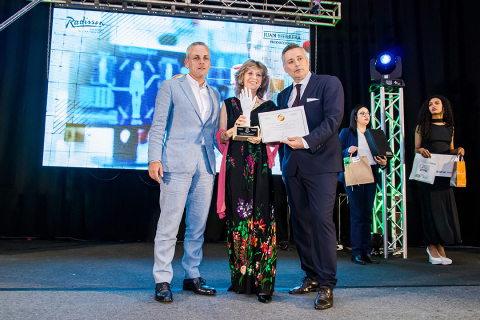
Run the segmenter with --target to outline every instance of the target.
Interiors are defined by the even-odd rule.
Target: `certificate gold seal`
[[[281,114],[277,116],[277,118],[279,121],[283,121],[285,119],[284,115]]]

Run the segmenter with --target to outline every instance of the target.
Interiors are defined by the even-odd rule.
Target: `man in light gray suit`
[[[200,275],[198,268],[203,256],[202,249],[204,233],[211,200],[216,169],[214,151],[215,136],[218,126],[220,94],[208,85],[205,78],[210,68],[210,53],[208,48],[203,42],[195,42],[188,47],[185,65],[189,70],[189,74],[181,78],[175,78],[162,82],[156,99],[154,118],[150,131],[148,156],[150,177],[160,183],[160,204],[161,212],[157,227],[155,241],[153,274],[156,282],[155,299],[161,302],[173,302],[170,284],[173,277],[173,272],[171,263],[174,257],[176,238],[185,207],[186,207],[186,227],[182,265],[185,271],[183,289],[192,291],[198,294],[212,295],[216,293],[215,289],[206,286]]]

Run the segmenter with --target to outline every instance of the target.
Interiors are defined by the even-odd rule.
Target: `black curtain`
[[[338,76],[343,84],[345,93],[345,112],[343,127],[347,127],[350,113],[354,105],[361,103],[370,106],[369,85],[370,87],[369,61],[383,51],[388,51],[402,57],[403,69],[403,78],[405,82],[404,99],[407,179],[414,159],[414,134],[419,108],[429,95],[438,94],[446,96],[452,103],[455,119],[455,147],[465,147],[467,167],[467,188],[454,188],[464,244],[480,245],[480,237],[477,231],[480,225],[480,217],[475,214],[479,172],[475,165],[480,154],[474,133],[477,123],[476,119],[480,114],[480,92],[478,52],[480,52],[480,41],[478,35],[480,24],[478,17],[480,6],[476,0],[341,0],[342,20],[335,28],[322,27],[312,28],[316,32],[317,64],[318,72]],[[419,202],[415,183],[407,180],[407,229],[409,245],[422,244],[422,227]],[[315,44],[312,40],[312,48],[315,49]]]
[[[153,238],[158,217],[158,189],[144,172],[125,170],[58,168],[42,167],[42,158],[47,87],[47,51],[50,4],[42,3],[0,33],[0,236],[68,237],[103,240],[149,240]],[[475,160],[480,154],[474,142],[475,120],[479,113],[479,97],[480,85],[476,80],[480,67],[477,58],[480,46],[477,34],[480,29],[477,0],[342,0],[342,19],[336,27],[313,27],[312,49],[317,49],[317,72],[339,76],[344,86],[346,101],[343,127],[347,126],[347,119],[354,104],[361,103],[369,105],[369,60],[385,49],[403,58],[403,77],[405,81],[406,153],[408,174],[413,160],[414,131],[418,109],[429,94],[443,94],[451,100],[455,116],[455,145],[466,148],[468,188],[455,190],[464,244],[480,245],[480,239],[476,230],[480,222],[480,217],[475,214],[478,182]],[[407,182],[408,244],[420,244],[422,240],[421,220],[415,184]],[[279,188],[276,201],[280,227],[279,238],[286,238],[285,195],[283,188]],[[5,20],[28,3],[23,0],[0,1],[0,22]],[[212,209],[207,227],[206,238],[213,241],[220,239],[223,227]],[[277,176],[276,186],[282,183]]]

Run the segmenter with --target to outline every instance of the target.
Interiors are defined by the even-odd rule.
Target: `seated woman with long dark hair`
[[[349,128],[342,129],[340,136],[343,156],[348,157],[352,154],[356,153],[361,156],[367,156],[375,179],[373,183],[349,186],[347,188],[343,172],[340,174],[339,179],[344,185],[349,201],[351,225],[351,237],[352,261],[357,264],[365,265],[366,262],[371,263],[378,264],[378,260],[373,260],[371,254],[371,230],[374,200],[376,192],[377,183],[381,183],[379,172],[380,167],[384,168],[387,162],[386,157],[373,157],[366,140],[364,134],[370,123],[370,114],[368,108],[363,105],[357,105],[351,112]]]

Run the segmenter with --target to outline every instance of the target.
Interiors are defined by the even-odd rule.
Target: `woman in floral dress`
[[[219,193],[217,207],[220,217],[227,216],[227,234],[229,258],[232,286],[228,289],[237,293],[257,294],[260,302],[269,303],[274,290],[277,251],[276,246],[276,229],[273,202],[273,193],[271,168],[277,147],[272,151],[269,146],[261,142],[261,138],[250,138],[246,141],[237,141],[231,140],[235,126],[244,125],[259,126],[258,113],[276,110],[275,103],[261,100],[268,87],[269,81],[266,67],[261,63],[249,59],[236,74],[236,91],[239,96],[226,99],[222,106],[217,137],[218,141],[224,155],[219,180]],[[245,110],[251,109],[249,124],[247,115],[243,114],[242,103]]]

